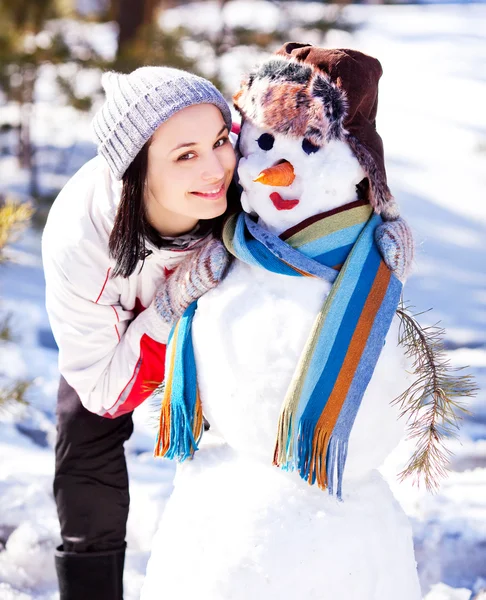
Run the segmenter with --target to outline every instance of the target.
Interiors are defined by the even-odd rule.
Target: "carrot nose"
[[[292,184],[295,178],[294,169],[291,163],[285,160],[278,164],[263,170],[260,173],[253,181],[256,182],[271,186],[288,186]]]

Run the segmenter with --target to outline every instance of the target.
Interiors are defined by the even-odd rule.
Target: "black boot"
[[[125,554],[125,548],[113,551],[76,553],[72,552],[64,552],[62,545],[56,549],[55,560],[60,593],[60,600],[123,600],[123,574]]]

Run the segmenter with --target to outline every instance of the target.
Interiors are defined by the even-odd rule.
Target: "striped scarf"
[[[332,287],[315,321],[283,403],[277,430],[274,464],[285,469],[296,469],[302,478],[325,489],[341,498],[342,481],[350,434],[365,391],[371,378],[400,298],[402,285],[383,262],[374,241],[374,232],[381,219],[366,202],[358,201],[310,218],[277,237],[259,225],[246,212],[230,217],[224,226],[223,239],[228,251],[244,262],[282,275],[319,277],[331,283]],[[202,430],[202,409],[197,390],[195,364],[191,335],[191,324],[197,303],[193,303],[173,329],[170,339],[166,370],[166,387],[163,400],[156,455],[183,460],[195,453]]]

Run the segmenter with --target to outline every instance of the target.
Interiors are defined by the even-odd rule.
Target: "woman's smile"
[[[218,199],[226,193],[226,188],[224,180],[223,182],[207,191],[196,191],[190,192],[199,197],[210,199]]]

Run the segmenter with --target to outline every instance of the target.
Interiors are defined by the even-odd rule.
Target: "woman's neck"
[[[147,210],[147,222],[163,237],[177,237],[191,231],[195,228],[199,221],[192,217],[178,214],[163,208],[158,205],[156,215],[153,211]]]

